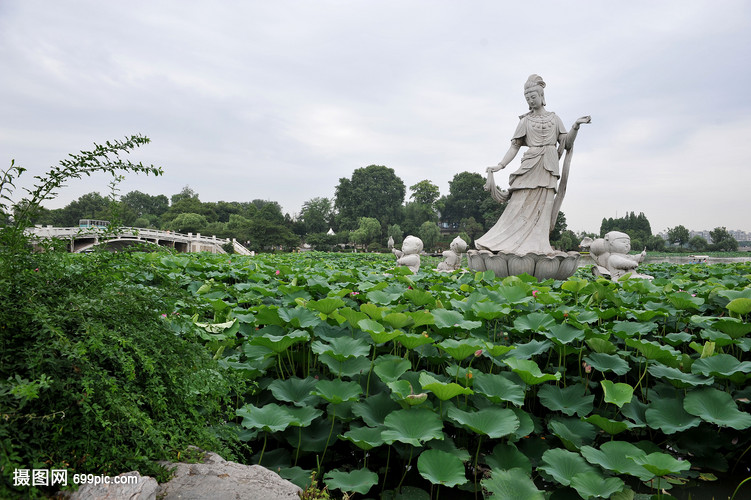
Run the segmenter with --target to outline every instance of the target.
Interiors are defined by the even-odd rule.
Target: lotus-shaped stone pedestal
[[[503,278],[514,275],[528,274],[540,280],[552,279],[564,280],[573,275],[577,269],[581,255],[577,252],[560,252],[551,255],[531,254],[521,255],[501,253],[495,253],[485,250],[471,250],[467,252],[470,269],[477,271],[492,270],[498,278]]]

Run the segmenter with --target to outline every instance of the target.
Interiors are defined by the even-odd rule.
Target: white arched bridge
[[[53,239],[65,241],[70,252],[78,253],[89,251],[99,244],[111,250],[119,250],[130,246],[147,244],[170,248],[178,252],[196,252],[227,253],[225,247],[230,243],[235,254],[252,255],[254,254],[234,239],[225,239],[214,236],[208,237],[191,233],[183,234],[170,231],[129,227],[108,227],[107,225],[82,224],[78,227],[67,227],[37,226],[26,229],[28,235],[34,240],[39,241],[49,239]]]

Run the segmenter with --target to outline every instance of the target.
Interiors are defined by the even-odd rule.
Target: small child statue
[[[397,256],[397,264],[408,267],[413,273],[417,273],[419,270],[421,261],[420,258],[420,254],[423,248],[423,243],[421,239],[415,236],[409,235],[403,241],[401,251],[395,248],[391,250]]]
[[[461,268],[462,254],[467,251],[468,245],[461,237],[457,236],[450,244],[450,249],[443,252],[444,261],[438,264],[437,270],[443,272],[450,272]]]
[[[597,265],[593,269],[593,273],[600,276],[609,277],[614,281],[629,273],[631,278],[639,278],[652,279],[652,276],[640,274],[636,272],[636,268],[644,259],[646,255],[646,248],[638,255],[628,255],[631,249],[629,235],[618,231],[612,231],[606,234],[604,238],[599,238],[593,241],[590,245],[590,254]]]

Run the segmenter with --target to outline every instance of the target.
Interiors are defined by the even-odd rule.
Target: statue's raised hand
[[[591,116],[585,116],[578,118],[575,123],[578,125],[591,123]]]

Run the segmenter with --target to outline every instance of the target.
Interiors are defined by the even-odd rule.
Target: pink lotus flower
[[[275,275],[279,275],[280,274],[280,270],[276,270],[275,273]]]
[[[483,351],[484,350],[480,349],[476,351],[475,350],[474,356],[477,357],[481,356],[483,352]]]
[[[539,291],[537,290],[533,290],[532,292],[532,296],[536,298],[539,293]]]

